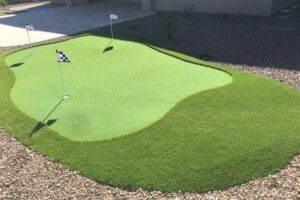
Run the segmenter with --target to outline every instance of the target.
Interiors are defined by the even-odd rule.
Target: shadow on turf
[[[109,51],[112,51],[114,47],[113,46],[110,46],[106,47],[103,51],[103,53],[105,53]]]
[[[16,63],[10,66],[11,68],[18,67],[24,64],[24,62],[18,62],[20,63]]]
[[[59,106],[64,100],[65,99],[61,99],[55,106],[46,116],[42,121],[38,122],[31,132],[29,136],[30,137],[36,132],[43,128],[45,126],[50,126],[54,124],[57,120],[58,119],[51,119],[47,121],[47,120],[51,115]]]
[[[15,63],[10,66],[11,68],[18,67],[19,67],[25,63],[23,61],[30,57],[32,54],[31,52],[30,54],[21,59]]]
[[[102,53],[104,54],[105,53],[109,51],[111,51],[115,48],[111,45],[113,41],[114,40],[110,40],[110,41],[107,45],[105,49],[104,49]]]

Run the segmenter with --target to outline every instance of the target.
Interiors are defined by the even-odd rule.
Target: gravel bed
[[[92,180],[82,176],[77,172],[71,171],[67,168],[38,153],[31,151],[7,133],[2,129],[0,129],[0,199],[137,199],[226,199],[300,199],[300,156],[295,156],[291,162],[282,170],[276,174],[238,186],[222,191],[216,191],[202,194],[186,193],[171,193],[167,194],[156,191],[154,192],[147,192],[141,189],[132,192],[99,184]]]
[[[289,85],[300,91],[300,47],[299,43],[300,39],[300,13],[299,9],[289,16],[287,21],[280,20],[281,13],[270,18],[256,17],[244,17],[228,16],[231,21],[229,28],[228,22],[220,20],[220,16],[212,15],[203,15],[195,16],[195,19],[181,19],[178,33],[174,34],[175,39],[170,41],[159,37],[156,16],[149,17],[115,25],[116,32],[125,33],[145,38],[161,46],[175,50],[197,57],[204,53],[210,53],[212,62],[224,64],[237,69],[247,71],[268,77]],[[285,168],[275,174],[224,190],[200,194],[188,193],[174,193],[148,192],[141,189],[132,192],[100,184],[73,171],[43,155],[32,151],[11,136],[4,130],[0,128],[0,199],[179,199],[300,199],[300,155],[296,155]],[[100,28],[94,32],[107,32],[108,28]],[[0,48],[1,53],[15,48]],[[134,30],[128,27],[137,27]],[[242,25],[247,22],[247,26]],[[281,29],[277,27],[286,27]]]
[[[288,85],[299,91],[300,91],[300,72],[299,70],[291,69],[282,69],[267,67],[245,66],[247,65],[229,65],[225,63],[217,63],[215,64],[219,64],[231,67],[235,69],[236,69],[249,72],[266,77],[273,79],[280,82]]]

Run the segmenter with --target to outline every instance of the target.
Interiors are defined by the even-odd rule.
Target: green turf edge
[[[31,119],[20,112],[13,104],[10,99],[10,91],[13,86],[15,79],[13,73],[5,65],[4,61],[5,55],[0,55],[0,74],[4,75],[6,78],[0,80],[0,87],[3,92],[4,96],[0,101],[1,102],[0,107],[2,112],[0,114],[0,121],[3,126],[7,130],[15,137],[20,140],[30,148],[34,150],[39,151],[51,157],[55,160],[68,165],[71,169],[76,170],[80,169],[73,167],[68,163],[63,160],[63,156],[56,154],[60,149],[50,151],[46,148],[42,146],[35,145],[36,138],[29,139],[27,131],[28,129],[28,123],[31,127],[37,123],[36,121]],[[296,154],[289,153],[289,155],[285,155],[284,161],[282,161],[278,164],[271,170],[266,173],[254,177],[250,177],[246,180],[240,181],[234,183],[228,184],[225,186],[213,188],[213,189],[217,189],[226,188],[238,184],[243,183],[254,178],[261,177],[266,175],[277,171],[285,165],[291,157]],[[258,77],[260,76],[253,75],[224,67],[218,66],[201,61],[193,58],[190,62],[197,62],[200,64],[206,64],[215,68],[219,68],[224,70],[230,73],[234,78],[246,74],[251,76]],[[115,184],[112,182],[103,181],[99,180],[99,177],[94,177],[84,170],[83,169],[82,174],[95,179],[100,182],[114,186],[118,186],[127,189],[131,190],[138,189],[134,186],[130,185],[125,186],[121,184]],[[42,134],[49,133],[49,137],[55,142],[60,142],[60,140],[65,140],[66,145],[67,144],[73,143],[62,137],[50,130],[45,128]],[[272,80],[268,80],[288,90],[295,91],[291,88],[283,85]],[[179,53],[175,55],[183,59],[187,59],[192,58]],[[212,189],[204,189],[203,192]],[[166,53],[173,53],[170,51],[166,51]],[[146,188],[144,189],[151,190],[151,188]],[[53,146],[58,147],[54,143]],[[164,189],[161,191],[169,191]],[[161,51],[163,50],[159,49]]]

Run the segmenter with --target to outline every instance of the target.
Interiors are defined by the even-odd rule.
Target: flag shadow
[[[18,67],[24,64],[24,62],[19,62],[17,63],[16,63],[10,66],[11,68]]]
[[[112,51],[114,47],[113,46],[110,46],[106,47],[103,51],[103,53],[105,53],[109,51]]]
[[[19,67],[24,64],[23,60],[24,61],[28,58],[32,56],[32,53],[29,54],[15,63],[9,66],[12,67],[10,68]]]
[[[43,120],[38,122],[35,126],[31,132],[29,136],[30,137],[36,132],[43,128],[45,126],[50,126],[54,124],[57,120],[58,119],[51,119],[47,121],[47,120],[51,115],[60,105],[64,100],[65,99],[61,99],[55,106],[46,116]]]
[[[112,51],[114,47],[110,44],[112,44],[112,39],[105,48],[102,53],[104,54],[105,53],[109,51]]]

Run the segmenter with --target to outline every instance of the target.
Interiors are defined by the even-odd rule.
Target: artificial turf
[[[158,120],[181,100],[193,94],[230,83],[232,79],[230,75],[222,71],[186,62],[159,52],[143,44],[116,39],[112,44],[115,48],[104,53],[102,52],[111,40],[104,37],[86,36],[58,43],[33,48],[34,54],[28,49],[14,53],[6,58],[7,65],[12,66],[11,70],[15,73],[16,81],[11,94],[12,100],[21,111],[38,121],[55,122],[49,127],[58,133],[74,141],[96,141],[115,138],[133,133],[145,128]],[[61,102],[62,91],[58,66],[55,53],[56,49],[62,50],[68,55],[71,63],[61,63],[66,91],[70,98]]]
[[[195,94],[184,99],[177,104],[158,121],[148,127],[129,135],[111,140],[94,142],[74,142],[45,127],[31,136],[31,132],[38,122],[30,118],[17,109],[10,96],[15,80],[14,74],[4,62],[4,56],[0,56],[0,89],[1,93],[0,104],[0,125],[5,128],[14,136],[34,150],[39,151],[95,180],[114,186],[130,189],[144,188],[148,190],[201,192],[211,190],[224,188],[241,183],[254,178],[264,176],[276,171],[288,162],[291,157],[300,150],[300,94],[289,87],[277,82],[254,75],[227,68],[206,63],[197,59],[162,49],[158,50],[189,61],[221,69],[230,73],[233,78],[232,83],[225,86]]]

